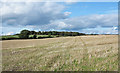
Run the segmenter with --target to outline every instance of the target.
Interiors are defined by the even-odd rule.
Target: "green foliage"
[[[0,36],[0,38],[19,38],[19,36],[17,35],[9,35],[5,36]]]
[[[18,39],[20,37],[17,35],[9,35],[5,36],[0,36],[0,40],[7,40],[14,39]]]
[[[51,34],[49,34],[48,36],[50,39],[51,35]]]
[[[28,39],[29,37],[30,31],[28,30],[22,30],[20,33],[19,38],[24,39]]]
[[[33,39],[36,39],[38,37],[35,35],[34,34]]]
[[[35,35],[33,34],[40,35],[52,35],[65,36],[73,36],[86,35],[84,33],[74,32],[70,32],[62,31],[64,32],[52,31],[41,31],[37,32],[33,31],[30,31],[30,35]]]
[[[56,31],[38,31],[40,32],[26,30],[23,30],[19,33],[21,34],[10,35],[4,36],[0,36],[0,40],[5,40],[18,39],[29,39],[27,38],[32,39],[34,39],[39,38],[37,39],[48,38],[52,38],[66,36],[75,36],[86,35],[84,33],[74,32],[68,32],[64,31],[60,32]]]

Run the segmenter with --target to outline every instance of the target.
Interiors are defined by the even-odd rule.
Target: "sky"
[[[118,3],[116,2],[9,2],[0,2],[0,17],[2,20],[2,25],[0,28],[2,29],[2,33],[1,31],[0,35],[10,35],[18,33],[22,30],[25,29],[39,31],[73,31],[83,33],[92,34],[90,33],[97,34],[117,34],[118,32]]]

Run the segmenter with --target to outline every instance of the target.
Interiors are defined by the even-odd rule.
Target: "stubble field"
[[[2,57],[3,71],[107,71],[117,71],[118,69],[118,36],[116,35],[94,35],[92,36],[85,36],[67,37],[51,38],[45,39],[19,40],[10,40],[2,41]]]

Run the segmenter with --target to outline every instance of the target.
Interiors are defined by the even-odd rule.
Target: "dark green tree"
[[[22,30],[20,33],[19,38],[24,39],[28,39],[29,37],[30,31],[28,30]]]

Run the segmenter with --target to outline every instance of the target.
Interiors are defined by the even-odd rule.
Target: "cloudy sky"
[[[33,30],[38,31],[75,31],[85,33],[89,33],[108,34],[117,34],[118,32],[118,27],[117,29],[118,23],[118,3],[116,2],[4,2],[6,3],[0,2],[0,17],[2,20],[2,25],[0,28],[2,29],[2,33],[0,33],[0,34],[4,34],[8,35],[18,33],[22,30],[25,29]]]

